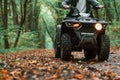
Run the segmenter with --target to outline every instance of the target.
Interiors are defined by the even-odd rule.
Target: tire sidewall
[[[61,39],[61,49],[60,47],[61,53],[61,59],[66,61],[70,61],[71,59],[71,41],[70,37],[67,33],[63,33],[65,34],[62,34]]]
[[[108,36],[106,35],[101,35],[100,39],[100,43],[98,53],[98,60],[101,61],[107,60],[109,58],[110,44],[110,40]]]

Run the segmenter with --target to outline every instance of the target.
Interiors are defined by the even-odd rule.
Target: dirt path
[[[83,61],[82,58],[83,54],[81,53],[73,53],[73,54],[75,58],[68,62],[57,59],[54,58],[54,51],[52,50],[45,50],[43,49],[35,50],[20,52],[18,52],[10,54],[0,54],[0,80],[120,80],[120,49],[118,48],[112,48],[111,51],[111,53],[108,61],[100,62],[99,62],[96,60]]]

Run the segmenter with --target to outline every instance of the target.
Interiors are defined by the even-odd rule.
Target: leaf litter
[[[8,54],[0,54],[0,80],[120,80],[120,59],[118,55],[119,53],[110,54],[110,59],[107,61],[101,62],[96,61],[98,60],[93,60],[85,61],[87,60],[82,60],[82,58],[79,59],[75,58],[69,62],[63,61],[60,59],[55,59],[54,56],[54,51],[52,50],[43,49],[39,49],[37,50],[33,50],[21,52],[12,53]],[[76,56],[82,56],[82,54],[78,54],[79,53],[75,54],[72,55]]]

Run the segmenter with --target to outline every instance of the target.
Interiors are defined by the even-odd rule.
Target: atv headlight
[[[67,27],[79,28],[81,25],[79,22],[71,22],[73,23],[69,22],[67,22],[65,23]]]
[[[79,23],[73,23],[73,27],[76,28],[78,28],[82,25]]]
[[[98,23],[95,24],[95,29],[99,31],[102,30],[103,26],[102,28],[102,24]]]

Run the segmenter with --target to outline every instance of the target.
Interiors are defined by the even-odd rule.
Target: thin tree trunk
[[[9,0],[4,0],[4,11],[3,20],[3,24],[4,30],[6,30],[8,25],[8,12],[7,7],[8,3],[7,5],[8,1]],[[4,33],[4,43],[5,49],[8,49],[9,48],[8,35],[6,31]]]
[[[94,13],[96,18],[99,18],[99,14],[98,10],[95,10]]]
[[[1,22],[3,18],[2,19],[3,13],[3,11],[2,0],[0,0],[0,16]]]
[[[27,1],[28,0],[25,0],[24,5],[23,9],[24,7],[24,11],[22,13],[22,5],[21,8],[21,18],[20,27],[18,31],[18,32],[14,45],[14,47],[16,47],[18,43],[20,37],[21,31],[23,27],[24,21],[25,23],[26,13]]]
[[[102,0],[104,4],[106,12],[107,18],[108,16],[108,21],[112,22],[111,13],[109,7],[110,9],[110,5],[105,3],[107,2],[104,0]]]
[[[45,24],[46,29],[52,41],[53,43],[54,41],[54,39],[51,33],[48,28],[47,23],[44,18],[42,18]]]
[[[33,2],[34,1],[30,0],[28,4],[27,5],[27,11],[25,23],[25,32],[30,31],[31,31],[32,23],[34,23],[33,16],[33,12],[32,14],[33,9],[32,11],[33,7],[32,9],[33,3]],[[33,25],[33,27],[34,27],[34,26]]]
[[[15,0],[11,0],[13,13],[14,24],[17,25],[19,24],[18,20],[18,16],[16,6]]]
[[[116,0],[113,0],[115,10],[116,14],[117,20],[119,20],[119,17],[116,4]]]
[[[38,31],[38,27],[39,19],[40,10],[38,6],[37,5],[37,0],[35,0],[33,4],[35,4],[33,6],[33,10],[32,15],[33,13],[33,18],[32,19],[34,20],[32,24],[31,29],[35,31]]]

